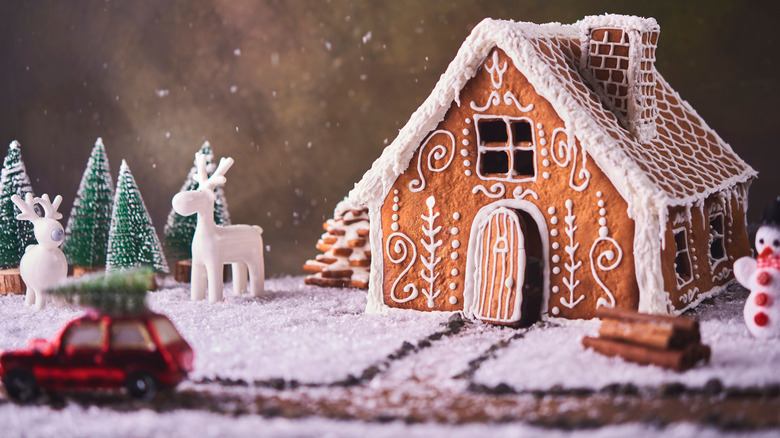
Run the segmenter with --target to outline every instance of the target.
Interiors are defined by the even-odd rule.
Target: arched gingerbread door
[[[486,322],[505,324],[515,324],[520,320],[523,295],[523,288],[526,266],[525,238],[523,232],[522,220],[515,210],[500,206],[490,214],[479,229],[476,241],[475,268],[475,287],[476,291],[475,317]]]

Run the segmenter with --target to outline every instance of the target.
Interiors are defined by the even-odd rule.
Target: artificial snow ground
[[[360,375],[368,368],[383,362],[406,343],[416,345],[434,333],[442,332],[450,315],[400,311],[384,315],[365,315],[365,291],[304,287],[301,277],[266,281],[267,296],[261,298],[235,297],[228,291],[225,303],[190,302],[188,286],[165,281],[160,291],[150,293],[147,300],[151,309],[168,315],[196,352],[192,381],[217,378],[256,382],[277,379],[316,386],[326,392],[329,384]],[[580,339],[597,331],[599,322],[591,321],[565,326],[532,327],[519,337],[516,330],[481,324],[467,324],[459,333],[440,338],[426,347],[393,361],[368,383],[368,387],[410,387],[412,382],[425,382],[419,391],[434,387],[454,392],[466,391],[469,383],[492,387],[503,383],[518,391],[550,389],[554,387],[598,389],[613,383],[632,383],[642,388],[680,381],[689,387],[702,386],[711,379],[719,379],[725,386],[746,387],[780,383],[776,369],[780,356],[780,340],[760,341],[751,338],[742,322],[741,311],[747,292],[734,286],[723,295],[700,305],[695,312],[701,323],[702,340],[712,348],[712,363],[681,374],[604,357],[581,348]],[[0,404],[2,436],[103,436],[109,429],[114,436],[234,436],[247,435],[304,436],[330,434],[334,436],[433,436],[469,436],[486,433],[493,435],[535,435],[542,430],[520,423],[485,425],[450,426],[431,424],[416,425],[346,422],[317,418],[300,420],[268,419],[253,415],[237,418],[205,412],[179,411],[164,413],[148,411],[121,412],[96,406],[86,407],[70,404],[60,409],[44,406],[22,407],[8,403]],[[22,348],[31,337],[52,337],[66,322],[82,313],[78,309],[50,306],[38,312],[24,306],[22,296],[1,296],[0,305],[0,349]],[[658,433],[667,436],[717,432],[678,424],[659,431],[644,425],[610,427],[584,433],[593,436],[622,436],[633,433]],[[475,369],[472,362],[480,357],[480,365]],[[470,379],[461,377],[471,367]],[[484,355],[493,346],[494,354]]]

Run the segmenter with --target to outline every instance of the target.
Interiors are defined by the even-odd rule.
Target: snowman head
[[[756,248],[759,257],[765,257],[775,255],[780,257],[780,196],[774,200],[769,202],[765,208],[762,217],[762,226],[758,229],[755,240]]]
[[[756,250],[760,257],[765,257],[775,255],[780,255],[780,227],[772,225],[764,225],[759,228],[756,234],[755,244],[756,246]]]

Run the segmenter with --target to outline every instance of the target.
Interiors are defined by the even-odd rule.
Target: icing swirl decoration
[[[600,277],[597,270],[605,272],[615,269],[620,263],[622,259],[623,253],[622,249],[616,240],[607,236],[600,236],[592,245],[589,256],[592,275],[607,296],[607,298],[601,297],[597,300],[597,307],[605,306],[610,307],[615,307],[615,299],[613,294]],[[607,244],[606,248],[602,243]],[[597,250],[600,245],[601,249]]]
[[[551,138],[550,154],[553,160],[558,166],[563,168],[568,167],[571,163],[571,171],[569,181],[569,185],[573,190],[581,192],[587,188],[589,184],[591,174],[586,168],[587,159],[586,152],[582,151],[582,166],[578,173],[576,162],[578,153],[578,149],[575,142],[572,137],[568,134],[564,128],[556,128],[553,132]],[[561,140],[556,143],[555,139],[560,133],[566,136],[566,140]],[[575,173],[577,178],[582,181],[579,184],[575,183]]]
[[[475,194],[482,193],[488,197],[492,199],[500,198],[504,196],[506,190],[504,185],[501,183],[496,183],[491,186],[489,190],[484,186],[480,184],[476,186],[472,189],[472,193]]]
[[[516,199],[522,199],[527,196],[531,196],[537,200],[539,199],[539,195],[534,191],[530,189],[525,189],[525,190],[520,186],[516,186],[514,190],[513,191],[513,198]]]
[[[485,104],[480,106],[474,100],[469,104],[473,110],[483,112],[493,106],[497,106],[501,104],[501,96],[497,91],[492,90]],[[503,97],[504,103],[507,105],[515,105],[521,112],[528,112],[533,110],[534,106],[532,103],[527,106],[522,106],[516,96],[511,91],[507,91]]]
[[[534,109],[534,104],[530,104],[527,106],[522,106],[516,96],[512,92],[508,91],[504,95],[504,102],[506,105],[510,105],[514,104],[520,111],[524,112],[528,112]]]
[[[415,192],[421,192],[425,187],[426,183],[422,168],[423,155],[425,155],[425,150],[433,138],[438,135],[443,134],[448,137],[451,145],[449,148],[443,144],[437,144],[429,149],[427,153],[427,157],[426,161],[428,170],[432,172],[441,172],[448,168],[454,159],[456,146],[456,140],[454,135],[450,132],[446,130],[436,130],[431,133],[425,141],[419,151],[417,167],[419,178],[410,182],[409,187],[410,191]],[[449,153],[449,159],[441,166],[436,168],[436,162],[444,159]]]
[[[416,261],[417,255],[417,250],[412,240],[406,234],[399,232],[395,232],[388,237],[385,251],[388,258],[393,264],[400,264],[405,262],[409,254],[409,248],[411,248],[411,257],[406,267],[395,280],[390,291],[390,296],[392,300],[398,303],[404,303],[415,299],[419,294],[417,288],[414,284],[410,283],[403,287],[403,292],[409,294],[404,298],[398,298],[396,295],[396,289],[400,281],[408,272]],[[395,238],[395,243],[392,242]]]

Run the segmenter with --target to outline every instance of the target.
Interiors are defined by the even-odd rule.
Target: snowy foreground
[[[546,391],[555,387],[599,389],[614,383],[632,383],[643,389],[679,382],[691,388],[700,387],[715,378],[728,387],[764,386],[780,382],[776,372],[780,354],[780,341],[759,342],[751,338],[741,320],[741,307],[747,292],[735,287],[723,296],[701,305],[697,311],[704,343],[712,346],[712,363],[681,374],[604,357],[582,348],[579,339],[598,330],[598,322],[592,321],[566,326],[534,327],[526,332],[479,324],[468,324],[459,333],[442,337],[406,356],[388,359],[406,343],[416,345],[433,334],[444,332],[450,315],[399,311],[384,315],[365,315],[365,292],[305,287],[300,277],[266,281],[268,296],[258,299],[235,297],[228,291],[226,302],[217,305],[190,301],[188,286],[170,282],[147,297],[151,309],[168,315],[195,350],[196,358],[190,382],[183,383],[181,390],[204,387],[212,380],[249,382],[249,387],[230,388],[233,393],[258,391],[252,383],[278,381],[305,385],[312,394],[332,392],[330,384],[360,377],[366,369],[379,367],[380,372],[349,394],[361,404],[369,406],[371,394],[405,388],[405,395],[436,389],[446,394],[465,393],[470,385],[496,386],[503,383],[518,392],[537,390]],[[310,416],[302,419],[267,418],[257,415],[232,416],[197,410],[176,410],[160,413],[150,409],[123,410],[86,403],[67,403],[63,406],[21,406],[0,402],[2,436],[305,436],[472,436],[482,434],[510,436],[530,435],[563,436],[568,432],[537,428],[520,422],[454,425],[430,423],[416,424],[345,421]],[[52,337],[66,322],[80,314],[81,310],[49,306],[40,312],[24,307],[22,296],[0,296],[0,349],[22,348],[30,337]],[[720,435],[716,430],[680,423],[662,428],[650,425],[632,424],[579,431],[582,436],[626,436],[632,434],[673,436]]]

